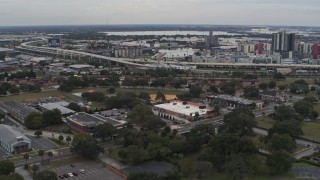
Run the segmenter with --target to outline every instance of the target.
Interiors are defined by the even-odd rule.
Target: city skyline
[[[320,23],[316,21],[316,17],[320,17],[320,2],[316,0],[308,0],[304,1],[292,0],[271,0],[263,2],[259,0],[228,0],[228,2],[221,0],[119,0],[115,1],[107,0],[71,0],[65,1],[59,0],[55,1],[43,0],[0,0],[0,26],[33,25],[70,25],[103,24],[210,24],[233,25],[274,25],[297,26],[320,26]]]

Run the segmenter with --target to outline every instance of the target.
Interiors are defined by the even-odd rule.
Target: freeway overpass
[[[84,58],[89,59],[89,61],[109,62],[112,62],[129,66],[145,68],[157,68],[160,64],[165,65],[193,66],[209,68],[224,68],[229,69],[227,68],[244,69],[258,69],[263,68],[267,69],[282,68],[300,69],[315,70],[320,70],[320,65],[314,64],[265,64],[243,63],[225,63],[203,62],[190,62],[162,61],[154,60],[122,58],[108,57],[100,55],[78,51],[64,49],[58,48],[54,48],[33,46],[29,44],[35,43],[40,41],[34,41],[30,42],[22,43],[21,46],[16,47],[16,49],[22,51],[32,53],[37,53],[41,55],[53,56],[58,57],[65,58],[67,57],[71,59],[79,59]]]

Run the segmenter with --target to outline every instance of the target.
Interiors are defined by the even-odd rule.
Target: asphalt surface
[[[32,148],[35,150],[43,150],[47,151],[53,149],[57,148],[56,147],[56,145],[47,139],[43,138],[39,138],[32,136],[26,136],[31,139],[32,143]]]
[[[87,162],[83,162],[74,164],[74,167],[71,167],[70,164],[57,168],[53,169],[56,173],[60,176],[64,174],[75,172],[78,173],[78,176],[68,177],[72,179],[85,180],[123,180],[121,177],[108,170],[106,167],[104,167],[100,164],[94,161],[85,161]],[[83,174],[79,172],[80,169],[84,169],[85,173]]]

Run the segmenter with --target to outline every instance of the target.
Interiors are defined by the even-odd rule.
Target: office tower
[[[318,59],[319,46],[318,43],[315,43],[313,46],[313,59],[316,60]]]
[[[278,32],[280,33],[274,33],[272,36],[272,48],[273,52],[278,52],[282,53],[282,52],[286,53],[287,52],[294,51],[295,39],[295,34],[283,32]]]

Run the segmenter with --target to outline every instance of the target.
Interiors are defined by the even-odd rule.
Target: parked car
[[[83,174],[85,174],[85,170],[84,169],[80,169],[79,172]]]
[[[75,176],[71,173],[68,173],[69,178],[70,177],[71,177]]]
[[[78,176],[79,174],[75,172],[71,173],[75,176]]]
[[[63,174],[64,179],[65,178],[66,178],[70,177],[66,174]]]

